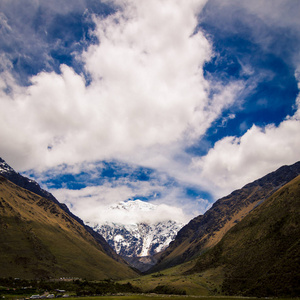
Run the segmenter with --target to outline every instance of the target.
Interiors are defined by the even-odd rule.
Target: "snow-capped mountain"
[[[151,256],[165,249],[174,238],[183,225],[179,224],[174,221],[168,220],[170,221],[159,222],[155,224],[148,224],[142,223],[125,225],[113,223],[107,223],[103,225],[97,226],[94,229],[104,237],[109,244],[116,252],[122,256],[134,257]]]
[[[14,169],[9,166],[1,157],[0,160],[0,174],[10,173],[14,172]]]
[[[152,223],[148,221],[127,224],[107,222],[101,225],[95,225],[94,229],[103,236],[112,248],[120,255],[124,257],[138,257],[151,256],[165,249],[175,237],[177,233],[184,225],[171,220],[165,220]],[[154,213],[158,206],[139,200],[122,202],[112,206],[108,209],[115,211],[117,213],[120,211],[127,211],[130,215],[133,211],[137,213],[151,212]]]

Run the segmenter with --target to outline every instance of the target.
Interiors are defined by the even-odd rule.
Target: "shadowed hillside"
[[[232,227],[215,246],[205,251],[196,258],[170,268],[129,281],[144,291],[152,291],[161,286],[165,286],[186,292],[191,295],[211,296],[216,295],[234,295],[264,297],[300,297],[300,291],[300,195],[300,175],[279,189],[257,206],[246,216]],[[197,229],[197,223],[193,219],[192,223]],[[186,231],[187,235],[193,230],[190,226],[190,232]]]
[[[51,200],[39,196],[14,184],[0,175],[0,277],[41,278],[76,277],[90,279],[104,279],[111,278],[118,279],[130,277],[137,275],[127,265],[117,262],[106,254],[103,248],[87,230],[84,226],[72,217]]]
[[[266,201],[254,210],[239,223],[232,228],[217,245],[199,258],[195,267],[191,269],[188,273],[198,273],[208,269],[222,267],[225,274],[224,281],[222,287],[223,293],[256,296],[299,296],[300,294],[300,216],[300,175],[275,193]]]
[[[273,172],[253,182],[246,185],[241,189],[234,191],[229,195],[216,201],[212,207],[203,215],[197,217],[192,220],[178,232],[176,238],[162,254],[158,263],[155,267],[150,270],[152,272],[165,269],[193,259],[200,255],[215,245],[221,240],[228,230],[238,223],[256,207],[265,201],[265,200],[285,184],[300,174],[300,162],[290,166],[284,166]]]

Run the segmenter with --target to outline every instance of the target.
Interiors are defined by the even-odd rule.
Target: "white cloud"
[[[199,179],[211,192],[217,198],[225,195],[242,186],[271,172],[278,168],[284,164],[292,164],[300,159],[300,140],[299,136],[300,130],[300,97],[298,97],[297,102],[298,109],[292,117],[288,117],[277,127],[271,124],[264,127],[259,127],[254,125],[241,137],[228,136],[218,141],[212,149],[210,149],[207,155],[193,160],[192,168],[199,173]]]
[[[194,33],[197,22],[197,13],[206,1],[121,1],[122,9],[105,19],[95,19],[96,25],[95,35],[99,38],[100,44],[92,45],[77,59],[84,59],[86,70],[92,77],[91,85],[86,86],[83,76],[76,74],[69,66],[61,65],[61,74],[43,72],[32,78],[32,85],[10,95],[2,95],[0,116],[1,120],[0,137],[2,142],[0,146],[1,154],[8,162],[12,161],[18,170],[53,167],[63,163],[71,164],[116,158],[132,161],[138,152],[140,162],[149,162],[149,158],[155,162],[165,161],[165,165],[170,165],[173,161],[168,156],[170,152],[182,151],[186,144],[203,135],[212,122],[221,114],[223,109],[233,103],[241,84],[233,83],[224,88],[220,86],[219,90],[211,100],[208,96],[210,85],[204,78],[202,72],[203,65],[211,56],[210,44],[201,32]]]
[[[185,223],[194,215],[187,212],[183,206],[193,205],[191,200],[189,204],[186,200],[182,207],[178,201],[182,201],[182,191],[178,188],[177,190],[171,187],[166,187],[162,184],[154,180],[146,182],[137,181],[128,183],[128,179],[122,178],[114,180],[114,182],[106,182],[100,186],[87,187],[79,190],[61,189],[55,189],[51,190],[54,196],[69,207],[73,213],[81,218],[86,222],[90,222],[100,224],[110,221],[111,222],[126,223],[146,222],[153,223],[170,219]],[[154,211],[141,211],[111,210],[110,207],[127,200],[138,195],[143,196],[148,196],[156,191],[163,194],[159,201],[155,201],[148,202],[156,206]]]
[[[250,41],[261,46],[267,53],[272,53],[279,56],[282,59],[288,61],[292,60],[295,65],[300,64],[300,56],[298,51],[300,40],[300,24],[299,13],[300,5],[299,1],[289,0],[254,0],[250,1],[220,0],[212,0],[207,3],[205,12],[202,16],[203,20],[210,22],[215,27],[219,27],[223,34],[226,32],[234,35],[244,31],[247,35]],[[250,71],[251,75],[251,66],[249,70],[249,65],[243,66],[245,72]],[[250,57],[248,64],[251,64],[251,55]],[[243,24],[242,28],[236,24]]]
[[[171,206],[164,204],[156,205],[152,209],[147,211],[139,210],[124,210],[120,209],[116,210],[109,207],[103,208],[101,212],[98,220],[102,220],[102,224],[106,222],[110,222],[124,224],[129,224],[144,223],[153,224],[164,221],[173,220],[179,222],[186,222],[186,219],[182,209],[177,207]],[[101,222],[97,222],[97,224],[101,224]]]
[[[91,76],[91,83],[87,86],[83,75],[77,75],[71,67],[61,65],[61,74],[42,72],[32,78],[32,86],[19,88],[9,72],[11,66],[6,56],[0,56],[0,65],[5,67],[0,83],[2,89],[10,85],[12,92],[8,94],[2,92],[0,102],[0,153],[5,160],[20,172],[32,168],[43,170],[63,164],[73,165],[72,172],[79,172],[84,167],[91,167],[90,162],[109,159],[114,159],[158,169],[183,182],[205,187],[217,197],[230,192],[234,189],[271,171],[285,163],[292,163],[299,159],[299,109],[293,117],[285,119],[278,127],[269,125],[265,128],[254,126],[241,137],[227,137],[217,142],[205,157],[195,159],[184,151],[187,146],[200,139],[215,120],[221,116],[223,111],[241,99],[247,88],[242,81],[231,82],[226,86],[204,79],[203,66],[212,56],[211,45],[201,31],[194,32],[197,25],[197,14],[207,1],[151,0],[113,1],[119,7],[116,13],[105,18],[93,18],[96,25],[94,33],[100,44],[90,45],[85,52],[77,56],[77,60],[84,63],[86,70]],[[114,186],[108,183],[98,187],[88,187],[79,191],[63,189],[52,191],[59,200],[73,206],[72,211],[86,220],[98,218],[103,208],[113,203],[126,200],[139,194],[145,195],[156,189],[163,190],[163,185],[137,182],[140,187],[129,187],[128,182],[116,182]],[[185,200],[181,188],[172,188],[155,204],[172,206],[178,218],[182,217],[176,207],[182,207],[187,215],[192,216],[192,203]],[[210,204],[200,199],[194,213],[202,212]],[[242,71],[251,75],[251,68],[247,64]],[[223,119],[224,123],[235,115],[229,115]],[[286,18],[282,24],[289,24]]]

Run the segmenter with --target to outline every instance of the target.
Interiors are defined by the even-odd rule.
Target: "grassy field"
[[[65,298],[63,299],[74,300],[82,299],[85,300],[145,300],[152,300],[150,299],[157,300],[164,300],[168,299],[183,300],[201,299],[202,300],[244,300],[250,299],[255,300],[260,298],[235,297],[223,296],[225,297],[219,296],[188,296],[166,295],[144,294],[137,294],[135,295],[120,295],[104,296],[82,297],[71,297]],[[268,300],[300,300],[300,298],[268,298]],[[2,299],[16,300],[17,299],[25,299],[22,297],[9,295]]]
[[[145,295],[142,294],[138,295],[127,295],[105,296],[85,297],[81,299],[87,300],[144,300],[142,299],[149,300],[153,299],[156,300],[165,300],[167,299],[184,300],[200,299],[205,300],[205,299],[212,300],[235,300],[256,299],[260,299],[258,298],[234,297],[224,297],[216,296],[218,297],[210,296],[212,297],[191,296],[187,296],[165,295]],[[268,298],[268,300],[276,299],[277,300],[300,300],[300,298]],[[75,297],[77,298],[71,298],[70,296],[69,300],[77,300],[81,298]]]
[[[212,269],[207,270],[201,273],[192,274],[188,275],[184,275],[185,272],[191,268],[192,268],[195,263],[196,262],[192,261],[175,267],[156,273],[139,277],[137,278],[122,281],[119,283],[123,283],[129,282],[135,287],[137,287],[144,292],[150,292],[159,287],[163,286],[167,286],[176,290],[180,295],[180,291],[184,291],[186,295],[201,296],[208,296],[219,295],[221,288],[220,288],[223,281],[223,275],[222,268]]]

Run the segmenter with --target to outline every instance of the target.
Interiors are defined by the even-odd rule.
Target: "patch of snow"
[[[116,242],[119,242],[124,241],[124,237],[122,235],[119,234],[117,235],[112,239]]]

